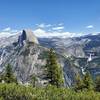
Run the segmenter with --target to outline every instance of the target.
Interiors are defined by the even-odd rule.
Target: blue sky
[[[30,28],[34,30],[34,29],[39,28],[45,28],[45,30],[49,30],[55,31],[55,29],[59,31],[79,33],[85,33],[100,32],[100,0],[0,0],[0,30],[2,30],[6,28],[11,28],[17,30],[25,28]],[[59,28],[60,26],[60,30]]]

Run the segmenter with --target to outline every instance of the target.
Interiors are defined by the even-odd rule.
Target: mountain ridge
[[[2,41],[1,39],[1,42],[5,44],[0,45],[0,71],[1,73],[4,69],[7,63],[11,63],[12,67],[13,65],[13,70],[19,81],[25,84],[29,82],[32,74],[35,74],[38,79],[38,84],[40,85],[44,85],[44,84],[49,81],[43,78],[44,76],[44,72],[43,72],[45,64],[46,64],[46,55],[50,47],[51,48],[55,49],[57,55],[58,61],[61,66],[62,67],[65,84],[65,86],[69,87],[70,86],[74,84],[75,80],[75,75],[78,74],[83,75],[85,70],[90,70],[91,72],[92,67],[91,65],[93,65],[95,69],[93,70],[92,71],[93,76],[95,76],[95,74],[94,70],[96,70],[99,65],[99,55],[97,56],[98,58],[92,58],[95,60],[93,60],[89,63],[87,62],[88,58],[88,55],[86,55],[86,51],[84,51],[83,46],[84,48],[86,44],[90,42],[88,38],[87,40],[87,37],[78,38],[61,39],[55,38],[53,39],[47,38],[47,40],[43,38],[40,41],[40,38],[36,38],[33,34],[34,37],[32,41],[29,41],[32,39],[23,38],[23,35],[22,36],[20,39],[23,39],[21,41],[17,41],[19,40],[18,34],[16,37],[10,37]],[[97,36],[98,40],[99,40],[98,34]],[[33,41],[35,37],[35,39],[37,40]],[[64,46],[66,46],[65,50],[64,47]],[[91,53],[91,50],[88,52]],[[43,44],[44,42],[45,44],[45,45]],[[18,45],[21,44],[23,45]],[[23,32],[21,33],[23,34]],[[83,39],[85,38],[85,40]],[[99,54],[99,52],[97,53]],[[25,31],[26,33],[26,30]],[[91,40],[92,42],[92,39]]]

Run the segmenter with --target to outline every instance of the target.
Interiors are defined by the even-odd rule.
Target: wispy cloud
[[[8,32],[13,33],[16,32],[14,33],[18,32],[18,30],[12,29],[10,28],[12,27],[8,27],[6,28],[5,28],[1,31],[4,32]]]
[[[53,26],[51,24],[47,24],[41,23],[42,24],[37,24],[36,23],[37,27],[41,28],[45,28]]]
[[[63,23],[54,24],[50,24],[40,23],[42,24],[37,24],[35,25],[39,28],[51,28],[53,30],[60,30],[64,29],[64,28],[63,24],[64,25]]]
[[[11,31],[11,28],[9,27],[5,28],[1,31],[8,32],[6,31]]]
[[[65,31],[64,28],[65,28],[63,23],[53,24],[45,24],[41,23],[43,24],[37,24],[37,29],[33,30],[33,31],[35,35],[35,36],[39,37],[43,38],[41,37],[46,37],[48,38],[51,37],[49,38],[54,37],[66,38],[71,37],[77,37],[82,35],[82,33],[78,33],[70,32]]]
[[[11,29],[10,27],[6,27],[8,28],[3,28],[5,29],[1,30],[0,34],[0,38],[3,37],[10,37],[8,36],[16,35],[18,32],[18,30]]]
[[[37,24],[37,28],[33,30],[34,35],[38,36],[36,37],[41,37],[41,38],[45,37],[49,38],[54,37],[66,38],[73,37],[77,37],[85,35],[86,35],[88,34],[84,33],[79,32],[81,33],[69,32],[64,30],[64,24],[63,23],[55,24],[51,25],[53,24],[45,24],[41,23],[43,24]],[[12,35],[18,34],[19,31],[17,30],[15,30],[9,27],[8,27],[4,29],[0,32],[0,37],[8,37]],[[90,29],[95,27],[92,25],[90,25],[86,27],[86,28]]]
[[[75,37],[83,35],[81,34],[83,33],[76,34],[78,33],[65,32],[60,32],[56,31],[48,32],[44,30],[39,28],[40,29],[37,29],[33,31],[35,35],[35,36],[43,38],[43,37],[47,38],[56,37],[64,38],[71,37]]]
[[[56,27],[53,27],[52,30],[63,30],[64,28],[64,26],[60,26]]]
[[[89,25],[85,27],[88,29],[91,29],[95,27],[93,25]]]

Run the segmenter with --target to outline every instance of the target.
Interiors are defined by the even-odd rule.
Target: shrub
[[[64,88],[58,88],[54,86],[52,86],[50,85],[44,88],[42,87],[40,88],[36,87],[38,88],[33,88],[29,86],[17,85],[13,83],[8,83],[10,84],[0,84],[0,100],[100,100],[100,94],[99,92],[89,91],[76,92],[70,89]]]

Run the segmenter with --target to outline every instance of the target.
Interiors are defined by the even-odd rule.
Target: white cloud
[[[36,25],[40,28],[44,28],[45,26],[45,24],[43,22],[42,24],[38,24]]]
[[[70,37],[74,37],[81,36],[82,33],[76,34],[78,33],[65,32],[56,32],[58,31],[46,32],[45,30],[38,28],[40,29],[37,29],[33,31],[35,35],[35,36],[43,38],[44,36],[45,38],[58,37],[65,38]]]
[[[59,23],[58,25],[44,24],[37,24],[37,29],[33,30],[34,34],[38,37],[42,37],[40,38],[45,37],[49,37],[47,38],[54,37],[61,37],[61,38],[76,37],[86,35],[85,33],[80,33],[68,32],[63,30],[64,28],[63,23]],[[0,33],[0,37],[8,37],[16,34],[20,31],[12,29],[10,27],[3,29]],[[85,28],[93,28],[93,25],[90,25]]]
[[[48,30],[59,31],[63,30],[64,28],[63,24],[64,25],[63,23],[55,24],[48,24],[42,23],[40,24],[36,24],[37,28],[44,29],[46,29],[47,27]]]
[[[36,23],[37,27],[41,28],[45,28],[53,26],[51,24],[47,24],[41,23],[42,24],[37,24]]]
[[[5,28],[1,31],[4,32],[6,32],[15,33],[19,31],[12,29],[9,27]]]
[[[18,30],[11,29],[10,27],[3,29],[0,33],[0,38],[3,37],[8,37],[14,35],[16,35],[18,32]]]
[[[91,29],[95,27],[92,25],[90,25],[85,27],[88,29]]]
[[[63,37],[61,38],[74,37],[80,36],[83,34],[81,33],[76,33],[72,32],[74,33],[70,32],[67,32],[63,30],[64,28],[64,24],[62,23],[58,23],[60,24],[52,24],[54,25],[48,24],[37,24],[38,28],[37,26],[37,29],[33,30],[33,31],[35,35],[35,36],[43,38],[41,37],[49,37],[47,38],[52,37]],[[47,27],[48,27],[48,28],[47,29]]]
[[[1,31],[7,32],[5,31],[10,31],[11,29],[12,28],[8,27],[4,29]]]
[[[40,29],[37,29],[33,31],[34,33],[37,37],[41,37],[46,35],[46,32],[42,29],[38,28]]]
[[[63,26],[59,26],[57,27],[53,27],[52,30],[63,30],[65,28]]]

